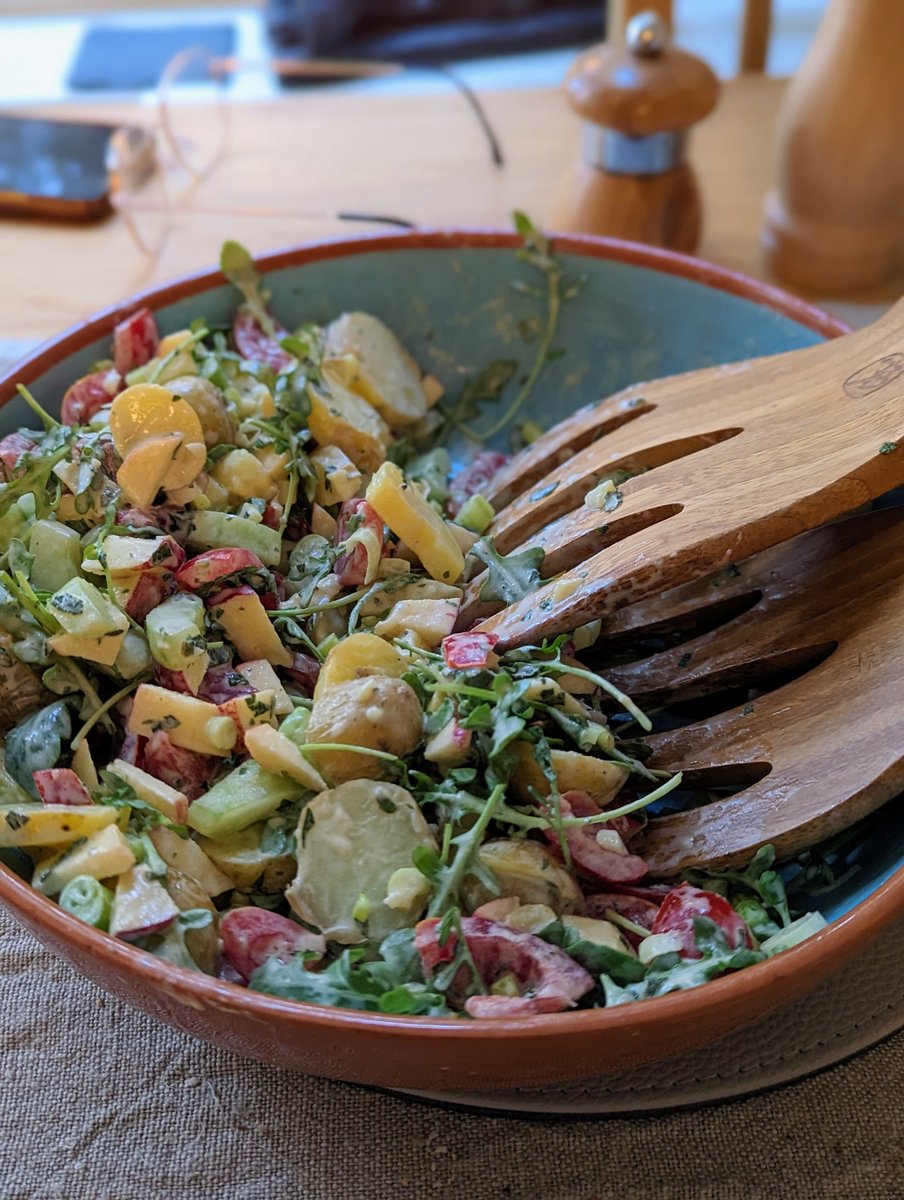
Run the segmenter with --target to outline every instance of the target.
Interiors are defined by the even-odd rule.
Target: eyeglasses
[[[247,96],[272,96],[273,81],[286,80],[382,79],[424,69],[442,77],[458,90],[474,114],[476,125],[495,170],[505,166],[500,141],[477,95],[449,67],[411,68],[399,63],[277,59],[255,62],[215,56],[198,45],[179,52],[164,68],[156,89],[156,129],[122,127],[111,140],[108,159],[113,203],[140,250],[153,258],[159,254],[171,229],[174,200],[213,176],[230,151],[234,100]],[[192,203],[192,211],[199,215],[224,215],[238,217],[288,217],[301,221],[338,220],[410,228],[415,223],[401,216],[340,209],[334,212],[306,212],[259,205],[217,205],[205,201]]]

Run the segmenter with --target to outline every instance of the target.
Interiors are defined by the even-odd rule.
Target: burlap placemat
[[[105,995],[45,951],[0,910],[0,1195],[5,1200],[490,1200],[774,1200],[903,1200],[904,1191],[904,1033],[840,1067],[770,1094],[713,1108],[643,1118],[578,1121],[527,1120],[447,1111],[399,1098],[249,1063],[169,1029]]]

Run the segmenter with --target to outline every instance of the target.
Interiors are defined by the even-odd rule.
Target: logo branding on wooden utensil
[[[904,373],[904,353],[893,353],[879,359],[849,376],[843,384],[843,389],[847,395],[853,399],[862,399],[887,385]]]

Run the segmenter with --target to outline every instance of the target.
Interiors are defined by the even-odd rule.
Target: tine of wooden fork
[[[863,462],[863,436],[849,454],[842,432],[835,441],[833,453],[822,460],[822,474],[816,486],[811,474],[801,469],[799,441],[775,445],[765,463],[755,442],[745,457],[743,435],[628,481],[623,488],[623,501],[612,515],[584,507],[528,540],[528,545],[543,545],[548,557],[545,574],[566,567],[563,574],[481,624],[481,628],[499,635],[503,647],[537,641],[569,631],[652,594],[725,567],[826,521],[855,510],[904,479],[904,455],[884,454],[879,436],[874,436],[871,456]],[[579,562],[589,534],[605,525],[609,537],[619,522],[667,506],[681,496],[687,496],[687,505],[663,523],[645,528]],[[723,490],[730,493],[733,511],[727,516],[719,499]],[[883,413],[876,434],[888,426],[889,416]],[[464,604],[462,623],[472,616],[469,603]],[[904,411],[895,418],[904,430]]]
[[[647,738],[654,752],[650,765],[684,771],[692,784],[748,784],[735,795],[684,812],[654,817],[632,848],[649,862],[652,875],[667,878],[694,864],[728,865],[748,859],[760,845],[771,842],[781,855],[792,855],[869,814],[904,788],[904,759],[900,739],[900,680],[904,667],[904,622],[900,618],[904,589],[904,508],[865,514],[814,532],[785,548],[784,564],[765,563],[761,582],[776,574],[773,621],[763,630],[768,644],[784,624],[789,646],[823,641],[836,648],[807,673],[750,702],[686,727]],[[730,626],[704,638],[694,653],[704,657],[708,646],[733,638],[735,652],[746,640],[758,654],[760,630],[750,609],[734,632]],[[800,569],[799,587],[793,587],[792,574],[795,557]]]

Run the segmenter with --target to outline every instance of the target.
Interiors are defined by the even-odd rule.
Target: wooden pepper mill
[[[785,94],[777,128],[777,186],[766,199],[763,243],[769,268],[783,281],[826,295],[876,285],[904,269],[904,152],[900,135],[904,116],[904,0],[831,0],[807,57]]]
[[[704,62],[669,45],[667,26],[655,12],[643,12],[632,18],[625,31],[625,42],[599,44],[580,55],[567,74],[564,86],[569,103],[583,120],[582,160],[565,185],[551,225],[555,229],[612,236],[690,252],[698,245],[701,227],[701,202],[695,174],[684,158],[689,128],[713,111],[720,89],[715,75]]]

